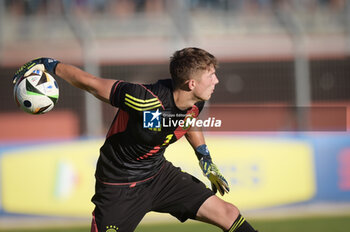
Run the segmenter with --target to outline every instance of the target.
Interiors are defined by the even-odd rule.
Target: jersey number
[[[161,145],[164,146],[168,145],[173,136],[173,134],[168,134],[170,135],[167,135],[165,140],[163,144]]]

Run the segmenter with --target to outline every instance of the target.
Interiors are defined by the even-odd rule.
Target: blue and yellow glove
[[[16,84],[17,81],[24,77],[25,77],[30,74],[35,70],[38,70],[45,71],[51,74],[55,74],[55,71],[57,64],[60,62],[56,60],[51,58],[39,58],[28,62],[18,69],[13,78],[13,84]]]
[[[215,194],[216,193],[218,189],[220,193],[223,197],[224,194],[229,192],[229,187],[228,183],[223,176],[222,176],[217,167],[212,161],[210,154],[208,150],[207,145],[204,144],[199,146],[195,149],[197,157],[199,160],[199,164],[202,170],[204,175],[209,179],[212,185],[212,190]]]

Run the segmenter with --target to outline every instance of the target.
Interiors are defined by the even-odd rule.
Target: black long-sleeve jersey
[[[203,101],[197,103],[187,110],[183,111],[176,107],[173,96],[172,80],[161,80],[154,84],[141,85],[122,81],[116,81],[112,88],[110,96],[110,104],[119,108],[106,137],[105,144],[101,147],[96,172],[96,179],[104,183],[117,185],[122,184],[133,185],[151,178],[159,172],[165,160],[164,153],[169,144],[173,143],[179,139],[188,131],[189,127],[178,124],[179,120],[187,118],[197,118],[204,105]],[[155,113],[153,118],[162,125],[157,128],[148,128],[145,124],[145,114]],[[158,119],[159,112],[161,114]]]

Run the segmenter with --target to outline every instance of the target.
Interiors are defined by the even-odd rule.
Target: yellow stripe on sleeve
[[[160,104],[158,101],[156,101],[149,103],[138,103],[128,98],[125,98],[125,101],[129,103],[135,105],[133,106],[142,107],[148,107]]]
[[[133,109],[137,110],[138,111],[144,111],[157,108],[161,106],[161,104],[159,103],[156,105],[150,107],[142,108],[129,104],[131,103],[125,102],[125,106],[126,105],[132,108]]]
[[[154,102],[159,100],[157,98],[145,99],[147,100],[137,98],[132,96],[131,95],[126,93],[125,95],[127,99],[128,98],[137,102],[143,103]]]

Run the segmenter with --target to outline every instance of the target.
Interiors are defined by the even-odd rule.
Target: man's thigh
[[[213,192],[209,189],[199,180],[193,176],[183,171],[179,168],[174,167],[171,163],[168,162],[160,176],[156,178],[156,191],[154,191],[158,194],[154,197],[153,206],[152,210],[158,212],[169,213],[175,217],[182,222],[186,221],[188,219],[195,219],[197,211],[206,199],[213,195]]]
[[[96,191],[92,201],[95,205],[95,209],[93,215],[93,219],[91,231],[106,232],[104,231],[112,232],[116,231],[121,232],[125,232],[134,231],[135,229],[146,213],[150,211],[151,206],[151,202],[147,196],[148,191],[146,190],[146,185],[135,186],[131,188],[128,186],[110,186],[99,183],[96,183]]]

